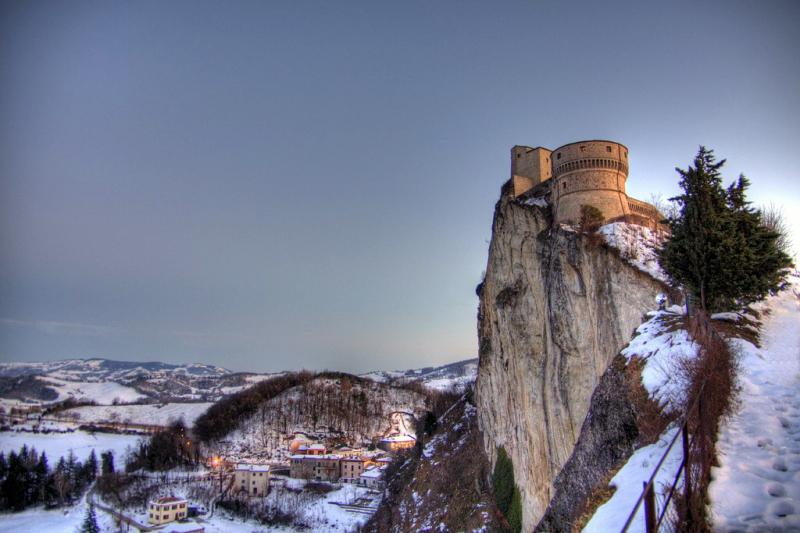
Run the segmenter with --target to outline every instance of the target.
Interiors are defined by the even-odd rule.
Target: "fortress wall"
[[[580,218],[580,207],[586,203],[601,210],[606,219],[615,218],[629,214],[630,210],[625,189],[628,170],[627,163],[627,148],[619,143],[598,140],[573,143],[561,147],[553,151],[552,156],[554,172],[554,181],[552,191],[552,199],[556,208],[555,219],[556,223],[567,222],[577,222]]]

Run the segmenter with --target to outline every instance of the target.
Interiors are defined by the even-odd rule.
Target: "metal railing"
[[[690,436],[689,424],[690,416],[696,408],[699,416],[702,408],[702,397],[705,387],[702,385],[696,399],[686,412],[680,425],[680,429],[671,440],[652,472],[648,480],[643,482],[643,489],[621,531],[623,533],[627,532],[634,522],[640,507],[644,504],[644,523],[646,533],[656,533],[661,528],[670,506],[674,501],[674,497],[682,479],[683,481],[683,495],[686,509],[690,509],[691,491],[691,451],[695,444],[697,435]],[[676,470],[671,485],[662,493],[664,497],[660,510],[657,504],[656,491],[656,480],[658,474],[680,436],[683,456]]]

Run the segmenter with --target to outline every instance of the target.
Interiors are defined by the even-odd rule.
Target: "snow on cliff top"
[[[602,226],[599,231],[605,238],[607,243],[618,250],[623,258],[635,267],[656,279],[664,282],[668,282],[668,277],[658,263],[656,252],[660,247],[664,239],[662,235],[648,228],[639,225],[622,222],[616,222]]]

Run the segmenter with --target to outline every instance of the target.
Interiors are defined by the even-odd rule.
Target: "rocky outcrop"
[[[543,516],[554,494],[554,481],[572,455],[589,408],[592,395],[615,355],[627,344],[646,312],[654,307],[657,294],[665,290],[661,283],[625,263],[616,251],[605,246],[599,238],[583,236],[571,230],[552,226],[548,209],[503,196],[496,206],[486,277],[481,286],[478,331],[480,356],[476,392],[479,421],[487,453],[495,460],[497,447],[503,446],[513,461],[515,477],[523,498],[523,531],[531,531]]]
[[[626,362],[622,356],[617,356],[603,375],[590,400],[590,409],[583,424],[578,441],[571,456],[553,483],[553,496],[543,518],[536,528],[536,532],[574,531],[580,527],[578,520],[585,510],[594,489],[607,486],[608,475],[634,452],[639,433],[633,403],[627,394],[628,386],[625,377]]]

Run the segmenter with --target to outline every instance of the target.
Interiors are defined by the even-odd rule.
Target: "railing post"
[[[656,533],[656,518],[655,495],[653,484],[648,484],[647,482],[643,482],[644,487],[645,523],[645,529],[646,533]]]
[[[689,521],[691,522],[691,472],[688,427],[688,420],[685,420],[682,426],[682,438],[684,462],[684,504]]]

